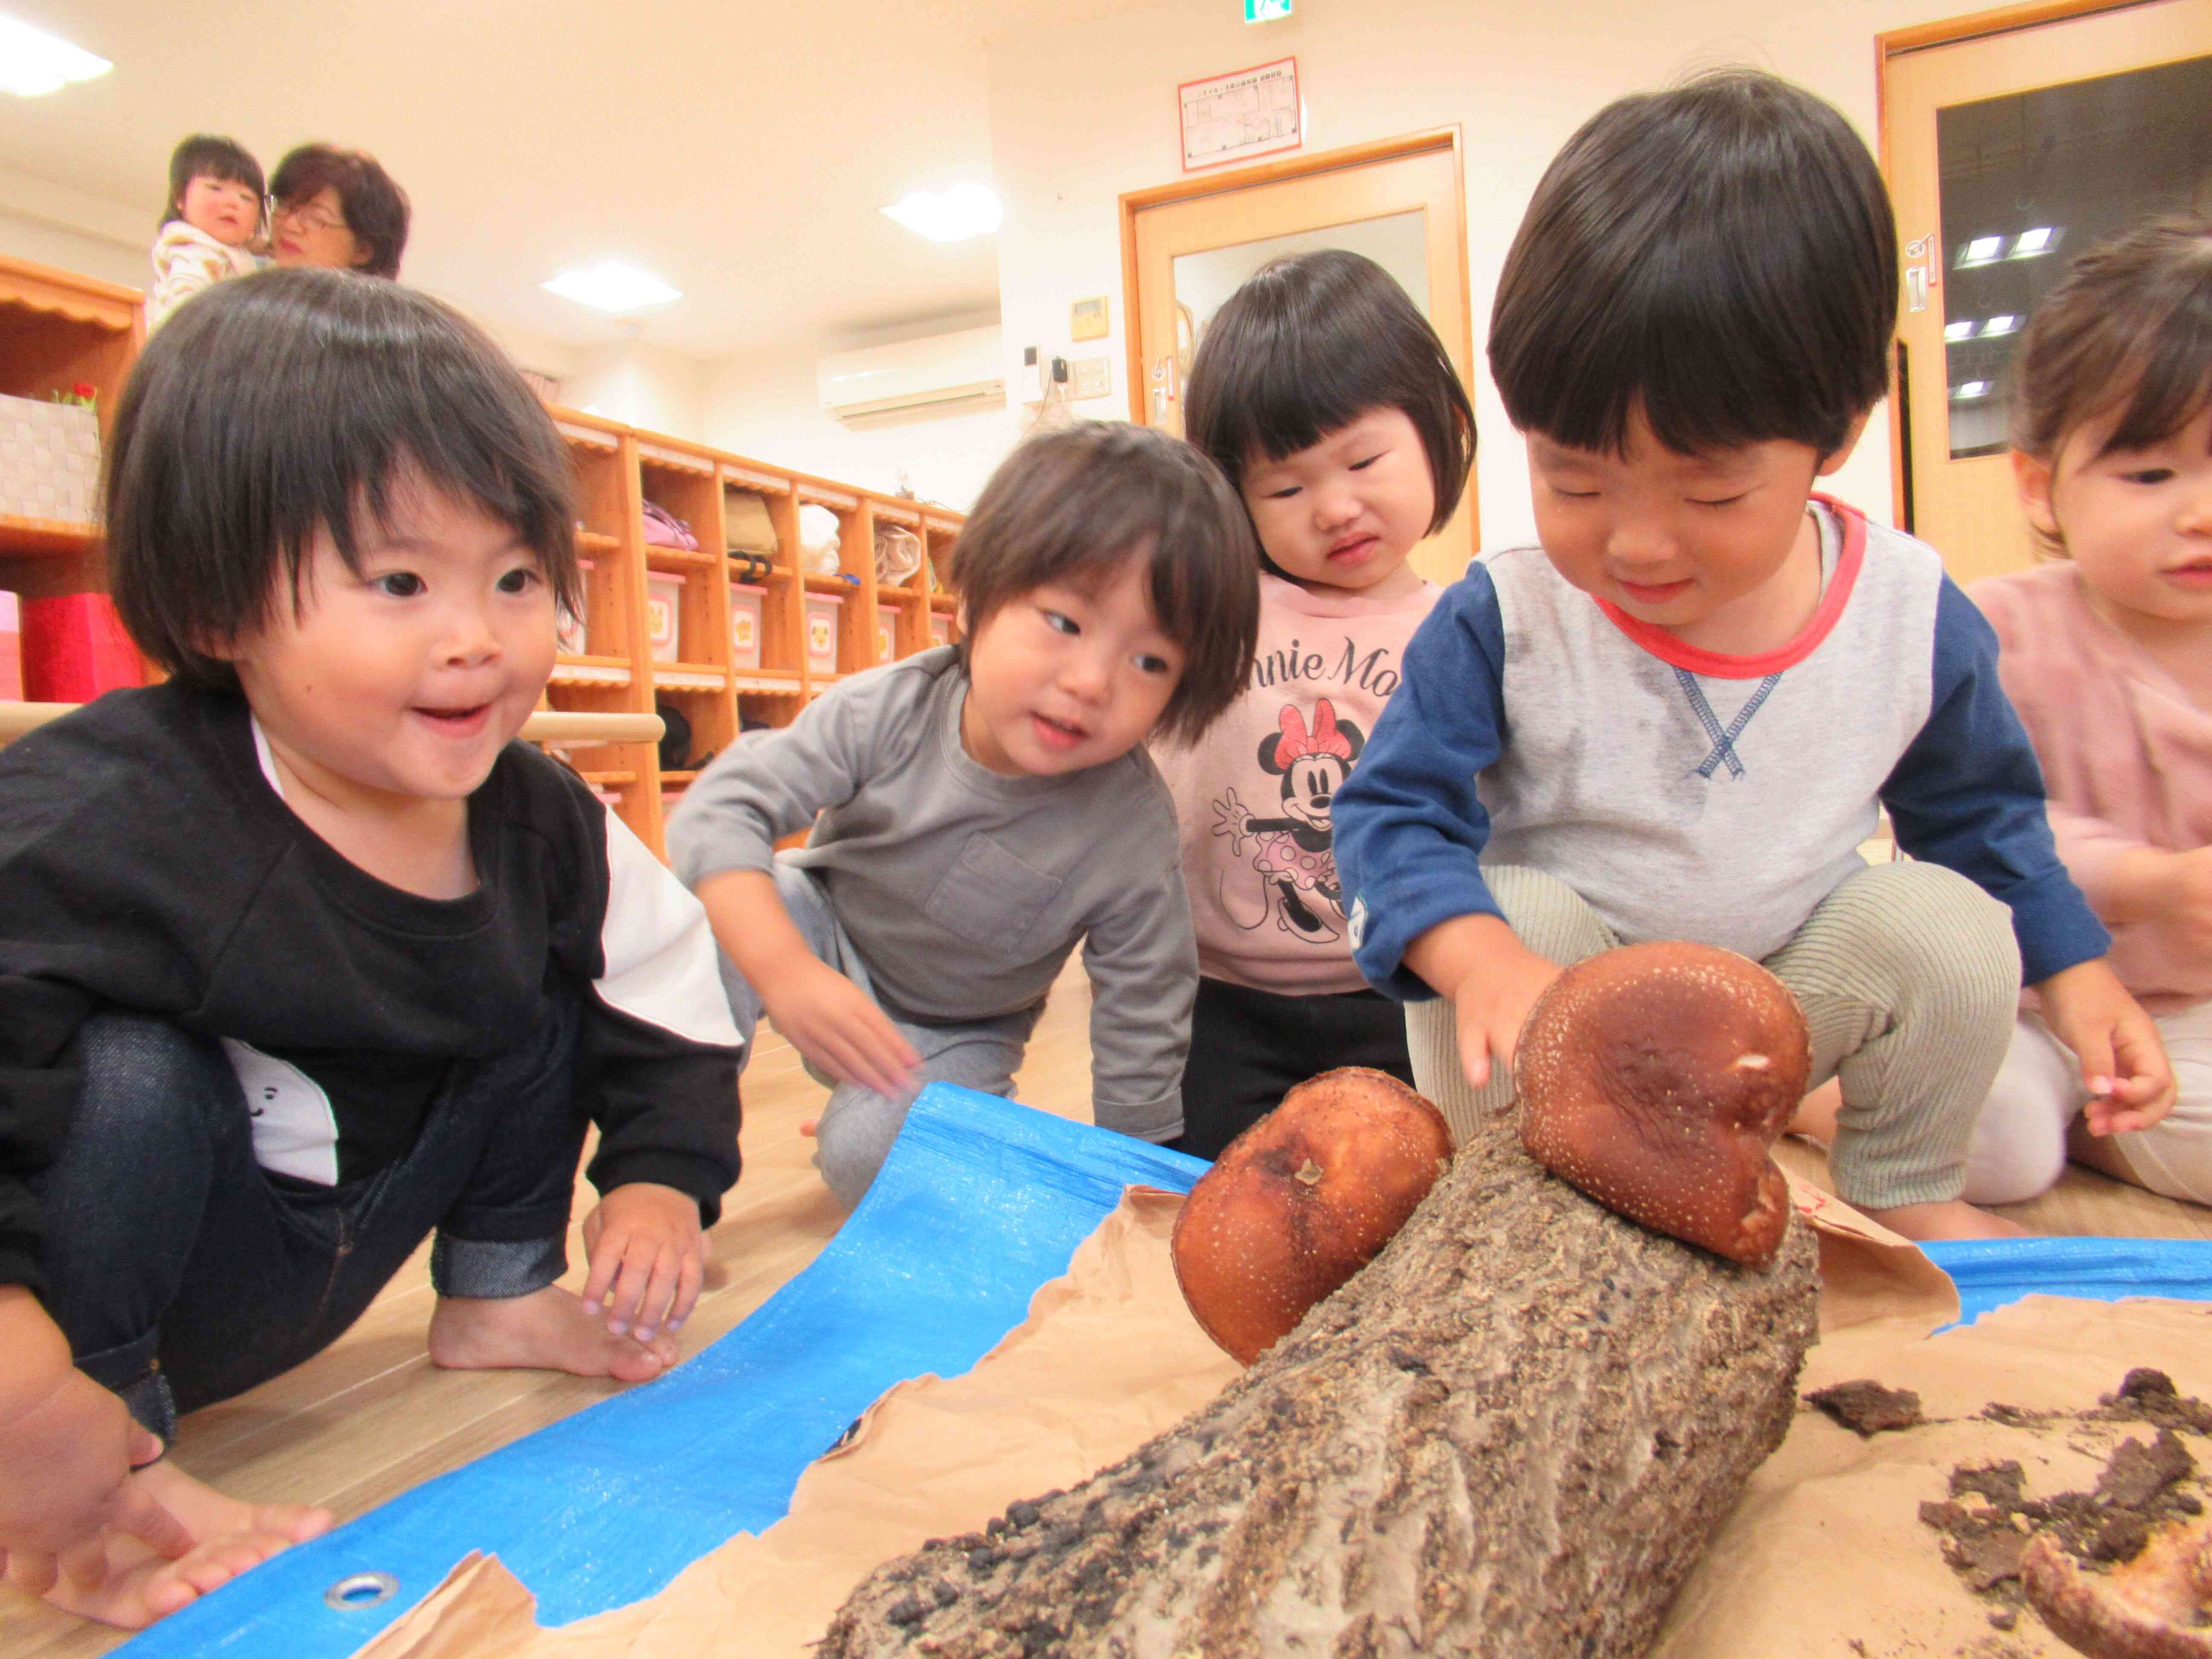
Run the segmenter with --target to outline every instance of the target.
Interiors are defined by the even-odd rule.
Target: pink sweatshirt
[[[2199,708],[2166,670],[2091,609],[2072,563],[2061,560],[1977,583],[1971,593],[2000,636],[2002,681],[2026,726],[2045,775],[2050,817],[2060,854],[2070,873],[2109,927],[2112,871],[2121,854],[2139,848],[2184,852],[2212,844],[2212,712]],[[2112,962],[2129,989],[2154,1013],[2167,1013],[2212,997],[2212,959],[2190,953],[2161,920],[2148,920],[2115,928]]]
[[[1366,988],[1352,957],[1333,848],[1332,800],[1400,680],[1404,647],[1443,592],[1431,582],[1391,600],[1316,594],[1263,572],[1257,661],[1250,689],[1193,749],[1153,744],[1152,756],[1174,798],[1201,975],[1285,995],[1322,994]]]

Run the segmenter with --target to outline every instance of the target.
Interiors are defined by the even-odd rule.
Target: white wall
[[[1066,353],[1069,303],[1099,292],[1112,295],[1113,339],[1080,348],[1111,356],[1118,386],[1126,353],[1117,196],[1181,179],[1176,83],[1296,55],[1307,110],[1306,153],[1454,124],[1464,129],[1474,343],[1479,362],[1499,266],[1540,172],[1571,131],[1609,100],[1717,62],[1750,62],[1800,82],[1835,102],[1875,143],[1875,34],[1972,9],[1956,0],[1801,0],[1784,9],[1747,9],[1738,0],[1403,0],[1382,9],[1318,0],[1286,21],[1248,27],[1227,0],[1185,1],[1079,24],[1018,31],[994,43],[989,54],[994,174],[1007,212],[999,235],[1001,311],[1010,355],[1026,343]],[[1486,374],[1476,389],[1482,542],[1493,547],[1527,539],[1532,532],[1524,457]],[[1878,410],[1858,451],[1832,486],[1886,522],[1891,502],[1887,414]],[[1125,414],[1127,398],[1077,406],[1085,412]]]
[[[879,337],[845,338],[817,343],[800,342],[774,354],[748,354],[720,361],[710,369],[706,401],[705,441],[719,448],[869,489],[895,492],[904,480],[920,498],[964,512],[1020,433],[1028,416],[1018,404],[980,412],[885,420],[854,427],[836,420],[819,404],[815,366],[822,353],[884,343]],[[941,320],[927,332],[977,325],[974,320]]]
[[[625,340],[609,345],[576,349],[574,371],[562,376],[562,400],[571,407],[590,410],[612,420],[682,438],[704,441],[708,366],[701,360],[639,340]]]

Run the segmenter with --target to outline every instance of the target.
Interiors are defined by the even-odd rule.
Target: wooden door
[[[1899,520],[1939,550],[1960,581],[2026,566],[2034,550],[2014,492],[2005,438],[2013,355],[2028,315],[2078,252],[2147,214],[2192,205],[2212,210],[2212,6],[2204,0],[2160,0],[2102,9],[2045,3],[1883,36],[1883,148],[1905,258],[1899,348],[1903,411],[1895,434]]]
[[[1182,386],[1199,338],[1219,306],[1240,283],[1272,258],[1325,247],[1347,248],[1374,258],[1398,279],[1437,331],[1471,396],[1473,361],[1460,139],[1455,128],[1185,181],[1121,198],[1126,295],[1130,312],[1128,381],[1133,419],[1182,434]],[[1462,574],[1477,541],[1478,509],[1472,476],[1462,505],[1446,528],[1416,548],[1410,562],[1425,576],[1447,583]]]

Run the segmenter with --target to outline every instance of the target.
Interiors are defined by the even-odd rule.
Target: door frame
[[[1916,51],[2003,33],[2100,13],[2128,9],[2155,0],[2022,0],[2019,3],[1875,34],[1877,155],[1886,186],[1893,180],[1889,76],[1891,60]],[[1889,434],[1893,496],[1893,523],[1908,527],[1915,521],[1911,497],[1910,412],[1898,372],[1897,342],[1892,340]]]
[[[1122,300],[1130,420],[1144,424],[1144,364],[1136,303],[1139,283],[1136,226],[1138,215],[1146,210],[1207,196],[1447,149],[1452,156],[1455,186],[1452,199],[1457,220],[1453,237],[1460,267],[1462,301],[1458,320],[1471,374],[1477,361],[1474,349],[1467,226],[1463,135],[1455,125],[1305,155],[1294,155],[1229,172],[1212,173],[1122,194],[1118,198],[1122,264]],[[1466,388],[1472,401],[1475,388]]]

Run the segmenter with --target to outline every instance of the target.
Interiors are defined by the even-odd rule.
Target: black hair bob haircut
[[[1844,447],[1856,421],[1886,393],[1899,282],[1892,205],[1873,156],[1842,114],[1814,94],[1760,70],[1711,71],[1666,92],[1624,97],[1599,112],[1570,139],[1542,177],[1504,264],[1492,319],[1487,356],[1513,424],[1571,448],[1619,453],[1638,408],[1660,442],[1677,453],[1700,453],[1777,439],[1804,443],[1825,456]]]
[[[1378,264],[1353,252],[1329,249],[1278,259],[1261,268],[1225,302],[1206,327],[1193,362],[1183,399],[1186,434],[1237,486],[1255,459],[1278,460],[1313,445],[1373,410],[1389,406],[1403,411],[1420,434],[1434,489],[1436,508],[1429,533],[1443,529],[1461,501],[1476,449],[1473,406],[1441,340],[1401,288]]]
[[[301,568],[318,532],[327,528],[342,558],[357,570],[361,526],[389,522],[395,486],[409,474],[510,526],[539,556],[557,600],[573,607],[579,595],[571,481],[565,449],[550,416],[496,344],[445,304],[391,283],[324,269],[275,269],[218,284],[176,314],[148,343],[123,392],[106,449],[104,476],[107,553],[113,599],[124,623],[145,654],[184,683],[204,688],[235,688],[229,664],[209,654],[263,623],[284,600],[301,605]]]
[[[410,232],[412,206],[406,193],[374,158],[364,152],[315,143],[299,146],[282,158],[271,182],[271,193],[280,209],[314,198],[327,188],[336,191],[348,228],[361,244],[362,261],[355,267],[365,275],[397,279]]]
[[[233,139],[216,135],[195,134],[183,140],[173,153],[169,166],[168,199],[162,218],[163,224],[183,218],[183,199],[192,179],[203,176],[249,186],[258,199],[268,194],[258,160]]]
[[[1141,552],[1147,560],[1152,606],[1164,632],[1184,649],[1183,672],[1156,728],[1164,736],[1193,742],[1241,695],[1252,667],[1259,618],[1257,542],[1242,501],[1218,470],[1195,447],[1162,432],[1129,423],[1087,421],[1025,440],[994,471],[965,522],[955,546],[951,583],[963,599],[971,638],[1002,607],[1041,586],[1069,583],[1081,589],[1109,581],[1126,560]]]

